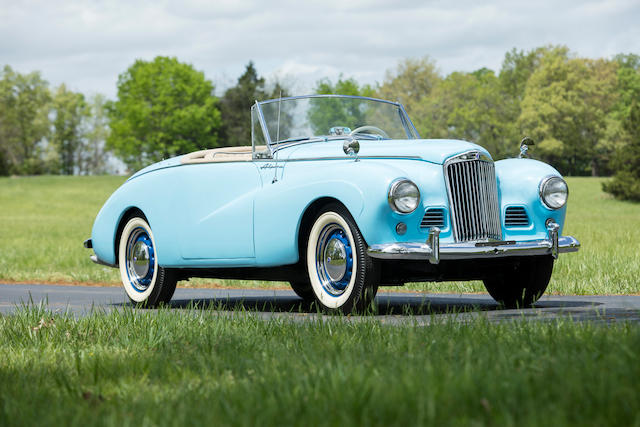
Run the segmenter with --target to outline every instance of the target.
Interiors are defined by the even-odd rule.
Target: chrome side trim
[[[379,259],[412,260],[427,260],[433,264],[437,264],[441,260],[481,259],[516,256],[553,255],[555,245],[553,241],[548,239],[542,239],[517,242],[513,244],[503,245],[476,246],[475,242],[468,242],[441,244],[436,248],[435,239],[430,236],[426,243],[413,242],[373,245],[367,249],[369,256]],[[562,236],[557,239],[557,253],[577,252],[580,248],[580,242],[572,236]]]
[[[305,161],[330,160],[344,160],[353,161],[353,157],[341,156],[328,156],[326,157],[319,157],[297,158],[291,158],[279,160],[278,163],[296,162]],[[423,160],[419,157],[411,156],[401,156],[385,155],[383,156],[358,156],[358,160],[364,159],[383,160],[387,159],[400,160]],[[274,159],[253,159],[254,162],[265,162],[263,161],[274,163]]]
[[[116,264],[112,264],[105,262],[101,260],[95,255],[91,255],[90,257],[91,261],[97,264],[106,266],[114,268],[116,268],[119,266]]]

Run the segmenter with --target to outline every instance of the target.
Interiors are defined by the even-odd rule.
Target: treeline
[[[473,141],[487,148],[496,159],[516,156],[520,139],[525,135],[534,139],[533,157],[550,163],[566,175],[609,175],[616,172],[616,178],[607,189],[620,197],[631,198],[628,189],[640,199],[640,55],[620,54],[608,59],[580,58],[563,46],[546,46],[526,51],[513,49],[506,54],[499,72],[484,68],[471,72],[454,72],[444,76],[431,58],[410,58],[399,62],[395,68],[388,70],[383,81],[374,85],[362,85],[353,78],[341,78],[335,82],[325,79],[317,82],[314,92],[371,96],[402,101],[423,138],[453,138]],[[63,85],[52,90],[39,73],[19,74],[6,65],[0,76],[0,174],[91,174],[107,172],[107,152],[122,160],[132,171],[152,162],[197,149],[221,146],[250,144],[250,107],[255,101],[289,95],[291,90],[280,82],[266,83],[250,61],[235,85],[216,98],[214,84],[191,65],[182,63],[175,58],[158,57],[151,61],[137,61],[118,77],[116,100],[110,101],[99,95],[89,98],[69,90]]]

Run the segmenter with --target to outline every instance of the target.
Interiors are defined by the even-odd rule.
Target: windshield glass
[[[259,103],[269,135],[270,143],[303,141],[308,139],[323,138],[331,139],[342,138],[353,135],[359,138],[376,139],[405,139],[416,138],[413,128],[399,104],[367,98],[342,96],[319,96],[287,98]]]

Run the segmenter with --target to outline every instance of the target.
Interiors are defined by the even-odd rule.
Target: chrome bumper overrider
[[[428,239],[425,243],[410,242],[373,245],[368,248],[368,253],[371,257],[381,259],[426,260],[433,264],[438,264],[441,259],[450,260],[515,256],[550,255],[557,259],[559,253],[579,251],[580,242],[572,236],[558,236],[559,225],[552,223],[547,227],[548,235],[547,239],[530,240],[526,241],[470,242],[440,244],[439,238],[440,230],[436,227],[431,228]]]

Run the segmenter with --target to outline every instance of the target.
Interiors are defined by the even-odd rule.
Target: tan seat
[[[238,146],[236,147],[226,147],[211,149],[197,151],[184,155],[181,160],[181,164],[209,163],[216,162],[225,162],[248,161],[252,159],[252,146]]]

